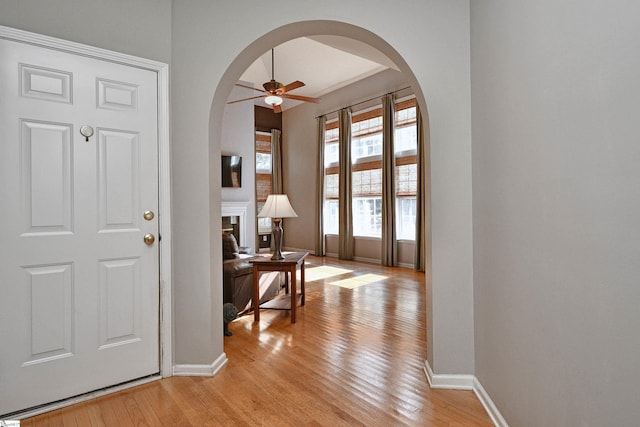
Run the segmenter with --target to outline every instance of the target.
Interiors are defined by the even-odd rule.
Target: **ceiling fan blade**
[[[227,102],[227,104],[231,104],[240,102],[254,99],[263,98],[267,96],[267,94],[263,94],[265,95],[256,96],[248,98],[241,99]]]
[[[299,81],[295,81],[293,82],[288,84],[280,88],[280,89],[282,92],[283,93],[305,86],[305,84],[303,82]]]
[[[273,105],[273,109],[274,113],[281,113],[282,111],[281,105]]]
[[[319,103],[321,101],[317,98],[308,97],[304,96],[287,94],[286,93],[281,96],[285,98],[302,101],[315,103]]]
[[[234,85],[241,87],[254,90],[261,92],[264,92],[264,90],[260,89],[250,86],[239,83],[237,83]]]

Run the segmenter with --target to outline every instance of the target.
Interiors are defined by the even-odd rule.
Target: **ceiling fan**
[[[262,92],[262,95],[231,101],[228,104],[236,103],[259,98],[264,98],[266,103],[272,106],[275,113],[282,113],[281,105],[284,98],[307,102],[319,103],[319,99],[310,97],[289,94],[288,92],[306,85],[302,82],[297,80],[291,83],[284,85],[274,79],[274,49],[271,49],[271,54],[272,58],[271,65],[272,77],[270,81],[263,84],[264,90],[259,89],[238,83],[235,85],[242,87]]]

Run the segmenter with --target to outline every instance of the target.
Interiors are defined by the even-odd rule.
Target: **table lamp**
[[[297,217],[297,215],[291,206],[286,194],[272,194],[268,196],[262,209],[258,215],[261,218],[269,217],[273,219],[274,225],[272,232],[275,250],[271,260],[282,260],[284,257],[281,252],[283,230],[281,226],[282,218]]]

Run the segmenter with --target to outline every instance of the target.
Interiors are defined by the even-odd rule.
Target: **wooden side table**
[[[301,292],[301,305],[305,306],[305,258],[309,252],[292,252],[294,253],[284,254],[284,260],[273,260],[269,257],[258,257],[251,260],[253,264],[254,284],[253,302],[254,310],[254,321],[260,321],[260,305],[259,286],[260,272],[270,272],[274,271],[283,272],[288,275],[291,274],[290,307],[279,306],[276,308],[288,308],[291,312],[291,323],[296,323],[296,310],[298,294],[297,293],[297,283],[296,272],[297,266],[300,266],[301,276],[300,284]]]

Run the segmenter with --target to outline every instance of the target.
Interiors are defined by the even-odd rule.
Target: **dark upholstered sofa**
[[[252,308],[253,288],[253,266],[250,261],[255,255],[247,255],[239,254],[239,250],[235,238],[232,234],[223,232],[222,234],[223,252],[223,303],[232,303],[237,309],[239,314]],[[260,280],[260,304],[277,296],[280,290],[282,281],[281,273],[275,272],[262,273]]]

